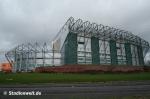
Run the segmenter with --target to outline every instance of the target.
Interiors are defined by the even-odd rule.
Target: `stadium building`
[[[64,64],[92,64],[97,65],[101,64],[112,65],[121,65],[140,66],[144,66],[144,58],[146,54],[149,49],[149,43],[143,39],[138,36],[131,33],[131,32],[107,26],[105,26],[101,24],[91,23],[88,21],[82,21],[81,19],[75,20],[73,19],[75,18],[70,17],[65,24],[60,30],[57,35],[52,42],[52,47],[51,45],[46,43],[42,46],[37,43],[33,44],[27,43],[29,44],[25,44],[19,45],[10,51],[6,53],[6,58],[8,59],[9,63],[13,66],[15,71],[27,71],[36,67],[43,66],[60,66]]]

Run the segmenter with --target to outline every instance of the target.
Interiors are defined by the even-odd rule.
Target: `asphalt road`
[[[146,95],[150,95],[150,84],[144,84],[140,85],[142,84],[136,85],[138,84],[132,85],[134,84],[128,85],[110,85],[94,84],[58,84],[56,84],[51,85],[24,85],[4,86],[0,86],[0,99],[35,99],[33,98],[40,99],[103,99],[103,97],[108,96],[127,96]],[[18,96],[14,95],[12,96],[8,95],[10,91],[13,92],[37,92],[36,94],[40,92],[41,92],[41,96],[32,96],[34,95],[26,96]]]

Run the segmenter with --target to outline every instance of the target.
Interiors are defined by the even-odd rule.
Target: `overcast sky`
[[[150,42],[150,0],[0,0],[0,50],[8,50],[19,44],[29,42],[41,42],[47,41],[45,42],[51,41],[53,37],[57,34],[60,29],[71,15],[73,17],[76,19],[80,18],[84,20],[88,20],[88,21],[115,27],[118,28],[128,30]]]

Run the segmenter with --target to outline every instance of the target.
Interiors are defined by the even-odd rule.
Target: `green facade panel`
[[[125,43],[125,48],[126,60],[126,64],[128,65],[132,65],[132,59],[131,48],[131,44],[129,43]]]
[[[117,52],[116,41],[112,40],[109,41],[110,45],[109,43],[110,47],[110,53],[111,61],[111,65],[117,65],[118,63],[117,56]]]
[[[91,40],[91,46],[92,60],[92,64],[100,64],[100,60],[99,49],[99,39],[95,37],[92,37]]]
[[[142,46],[137,46],[137,50],[139,59],[139,65],[142,66],[144,65],[144,61],[143,52]]]
[[[77,34],[73,33],[69,32],[71,33],[68,33],[65,43],[65,49],[64,52],[65,50],[64,55],[64,64],[77,64]]]

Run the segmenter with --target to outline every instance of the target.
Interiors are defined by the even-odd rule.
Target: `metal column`
[[[125,48],[126,60],[126,64],[128,65],[132,65],[132,59],[131,48],[131,44],[129,43],[125,43]]]
[[[116,47],[117,49],[116,45],[116,41],[112,40],[110,40],[109,44],[110,42],[110,53],[111,61],[111,65],[117,65],[118,64],[117,55],[117,51]]]
[[[137,50],[139,59],[139,65],[142,66],[144,65],[144,61],[143,52],[142,46],[137,46]]]
[[[65,42],[66,44],[65,43],[65,48],[64,55],[65,53],[64,58],[64,63],[67,64],[77,64],[77,34],[75,34],[71,32],[69,33],[68,34]]]
[[[92,59],[92,64],[100,64],[100,60],[99,49],[99,39],[95,37],[91,37],[91,45]]]

